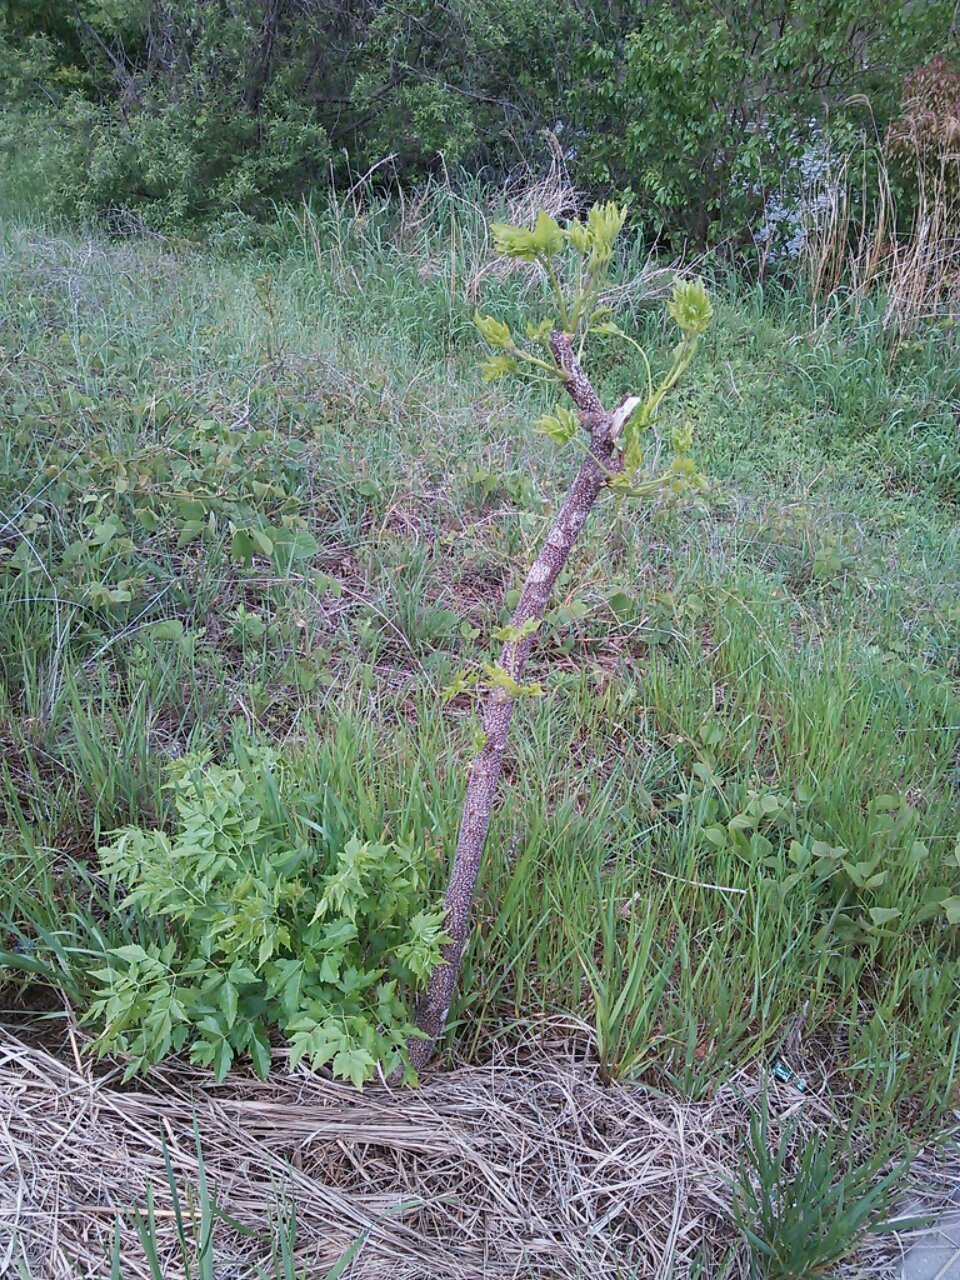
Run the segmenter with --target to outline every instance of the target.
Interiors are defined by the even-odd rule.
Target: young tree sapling
[[[469,929],[471,908],[516,699],[539,690],[522,682],[525,668],[555,583],[599,495],[607,488],[622,497],[651,498],[663,493],[682,494],[704,489],[705,483],[691,457],[692,429],[689,425],[673,434],[675,454],[667,470],[652,474],[643,471],[643,434],[660,403],[688,366],[713,315],[709,298],[701,281],[677,281],[666,310],[681,332],[668,372],[656,385],[643,351],[647,385],[644,394],[628,396],[613,410],[605,408],[581,365],[588,337],[600,333],[633,342],[613,321],[601,301],[626,209],[608,202],[594,205],[584,222],[572,221],[565,229],[543,211],[532,230],[494,222],[493,241],[498,253],[540,265],[549,292],[550,312],[540,323],[526,325],[526,341],[521,344],[503,321],[476,313],[474,323],[493,352],[481,365],[486,381],[512,374],[558,384],[572,401],[573,410],[561,403],[535,427],[562,445],[585,436],[584,455],[579,470],[533,565],[529,569],[510,625],[498,634],[504,642],[498,665],[487,664],[482,682],[476,675],[457,677],[455,690],[482,683],[485,693],[480,746],[470,766],[456,850],[445,898],[447,942],[417,1012],[418,1036],[408,1043],[411,1066],[420,1071],[429,1063],[446,1022]]]

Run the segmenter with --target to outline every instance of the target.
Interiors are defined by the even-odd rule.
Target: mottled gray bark
[[[460,960],[469,932],[472,902],[494,803],[515,702],[505,690],[498,688],[489,693],[483,715],[484,744],[471,764],[455,856],[446,894],[446,928],[452,940],[444,949],[442,962],[431,975],[428,990],[417,1010],[417,1026],[428,1038],[409,1041],[410,1060],[419,1071],[432,1059],[436,1039],[442,1032],[455,990]],[[542,619],[549,602],[551,591],[597,498],[610,477],[622,469],[622,458],[614,443],[615,415],[606,411],[575,358],[570,337],[555,331],[549,340],[554,359],[567,376],[566,388],[577,408],[582,426],[590,438],[588,452],[537,558],[527,574],[511,624],[517,629],[531,619]],[[499,665],[520,683],[536,635],[504,643]]]

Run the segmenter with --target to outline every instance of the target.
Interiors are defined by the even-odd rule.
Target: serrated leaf
[[[195,1043],[192,1047],[189,1055],[190,1061],[198,1065],[209,1067],[213,1060],[216,1049],[216,1044],[207,1040],[202,1040]]]
[[[491,346],[510,350],[514,345],[509,326],[491,316],[482,316],[478,310],[474,312],[474,323],[484,340]]]
[[[271,1049],[261,1026],[257,1024],[249,1044],[248,1048],[256,1074],[261,1079],[267,1079],[271,1066],[272,1060]]]
[[[298,1032],[295,1038],[295,1048],[291,1055],[291,1070],[306,1055],[309,1059],[311,1069],[317,1070],[328,1062],[344,1045],[345,1037],[341,1028],[331,1023],[311,1024],[311,1029]],[[296,1027],[298,1023],[292,1023],[291,1027]]]
[[[576,414],[565,405],[557,404],[552,415],[546,415],[535,421],[533,425],[534,429],[537,433],[546,435],[559,444],[565,444],[577,437],[580,427],[579,419]]]
[[[668,313],[685,335],[693,337],[701,335],[708,328],[712,318],[712,306],[707,292],[701,279],[697,278],[689,281],[679,281],[674,285],[672,300],[666,304]]]
[[[363,1047],[343,1048],[333,1057],[332,1070],[335,1077],[349,1079],[358,1089],[362,1088],[363,1083],[371,1077],[376,1067],[376,1059]]]
[[[554,320],[549,317],[541,321],[537,325],[527,322],[525,326],[525,332],[528,339],[535,342],[545,342],[555,325]]]
[[[518,362],[514,357],[498,355],[488,357],[479,363],[480,372],[484,382],[492,382],[508,374],[517,373],[520,367]]]
[[[255,983],[259,980],[256,972],[252,968],[236,962],[230,969],[228,975],[231,982],[238,985],[242,985]]]
[[[542,209],[538,214],[533,233],[533,241],[539,256],[544,257],[550,257],[560,252],[564,246],[564,237],[556,220]]]
[[[627,336],[619,325],[610,321],[605,321],[591,326],[591,332],[605,336],[612,336],[625,337]]]
[[[216,1079],[219,1083],[225,1078],[229,1071],[233,1061],[233,1050],[227,1039],[221,1039],[215,1049],[213,1059],[213,1067]]]
[[[149,958],[143,947],[137,944],[127,944],[110,950],[112,954],[131,963],[147,961]]]
[[[503,642],[511,642],[515,643],[535,633],[541,625],[542,619],[535,617],[527,618],[520,626],[509,625],[493,630],[493,639]]]
[[[227,1028],[232,1028],[236,1020],[238,1009],[238,991],[231,981],[224,981],[220,993]]]
[[[533,234],[529,231],[506,223],[494,221],[489,225],[496,252],[503,255],[532,261],[537,255],[537,247]]]
[[[539,683],[533,682],[522,683],[518,682],[503,668],[497,664],[483,663],[483,669],[487,676],[490,687],[501,689],[511,698],[532,697],[543,697],[543,688]]]

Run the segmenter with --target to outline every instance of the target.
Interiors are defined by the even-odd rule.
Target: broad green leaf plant
[[[147,924],[141,942],[111,949],[96,977],[103,989],[85,1016],[100,1032],[94,1048],[101,1054],[119,1052],[129,1058],[125,1079],[172,1053],[187,1050],[191,1060],[224,1077],[237,1058],[247,1059],[262,1078],[270,1069],[274,1041],[287,1044],[291,1070],[304,1060],[313,1070],[324,1066],[359,1087],[383,1068],[414,1082],[405,1044],[414,1033],[406,997],[423,986],[445,942],[442,909],[425,909],[423,853],[409,845],[334,840],[314,821],[297,821],[287,807],[288,775],[278,755],[265,747],[233,766],[220,766],[193,755],[175,763],[170,770],[177,822],[175,832],[124,828],[100,854],[102,867],[126,907],[160,926],[153,934]]]
[[[673,432],[674,456],[665,470],[644,471],[644,440],[660,405],[686,371],[712,318],[711,302],[701,280],[677,280],[666,311],[679,332],[666,373],[657,381],[644,351],[616,323],[603,298],[627,209],[612,203],[594,204],[584,221],[574,220],[564,227],[543,211],[530,229],[498,222],[491,227],[496,252],[538,266],[544,283],[545,311],[527,324],[522,338],[497,316],[475,313],[475,325],[491,351],[480,367],[487,382],[511,375],[554,386],[568,398],[535,424],[535,429],[562,445],[580,444],[584,450],[580,468],[533,565],[529,569],[510,625],[497,634],[503,645],[498,663],[484,664],[483,673],[460,675],[449,692],[481,687],[487,695],[476,755],[471,764],[456,851],[447,889],[445,927],[450,938],[442,945],[442,962],[434,969],[416,1017],[420,1035],[409,1044],[410,1063],[419,1070],[430,1061],[436,1039],[444,1030],[468,933],[473,896],[493,807],[514,706],[521,697],[539,695],[541,686],[523,680],[524,669],[544,617],[552,589],[598,497],[607,489],[621,499],[683,498],[699,495],[707,486],[692,457],[693,429],[689,424]],[[604,406],[580,364],[591,336],[613,337],[636,346],[644,360],[645,386],[610,410]]]

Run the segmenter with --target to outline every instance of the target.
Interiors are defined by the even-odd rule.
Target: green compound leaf
[[[484,340],[491,346],[507,349],[512,349],[514,344],[509,327],[504,323],[491,316],[482,316],[477,310],[474,315],[474,323]]]
[[[537,433],[546,435],[560,445],[567,444],[577,436],[580,429],[580,424],[576,413],[563,404],[555,407],[553,415],[544,415],[534,423],[534,429]]]
[[[685,335],[698,336],[704,333],[709,326],[713,315],[711,301],[700,277],[689,281],[679,281],[674,284],[672,300],[667,303],[667,311]]]

